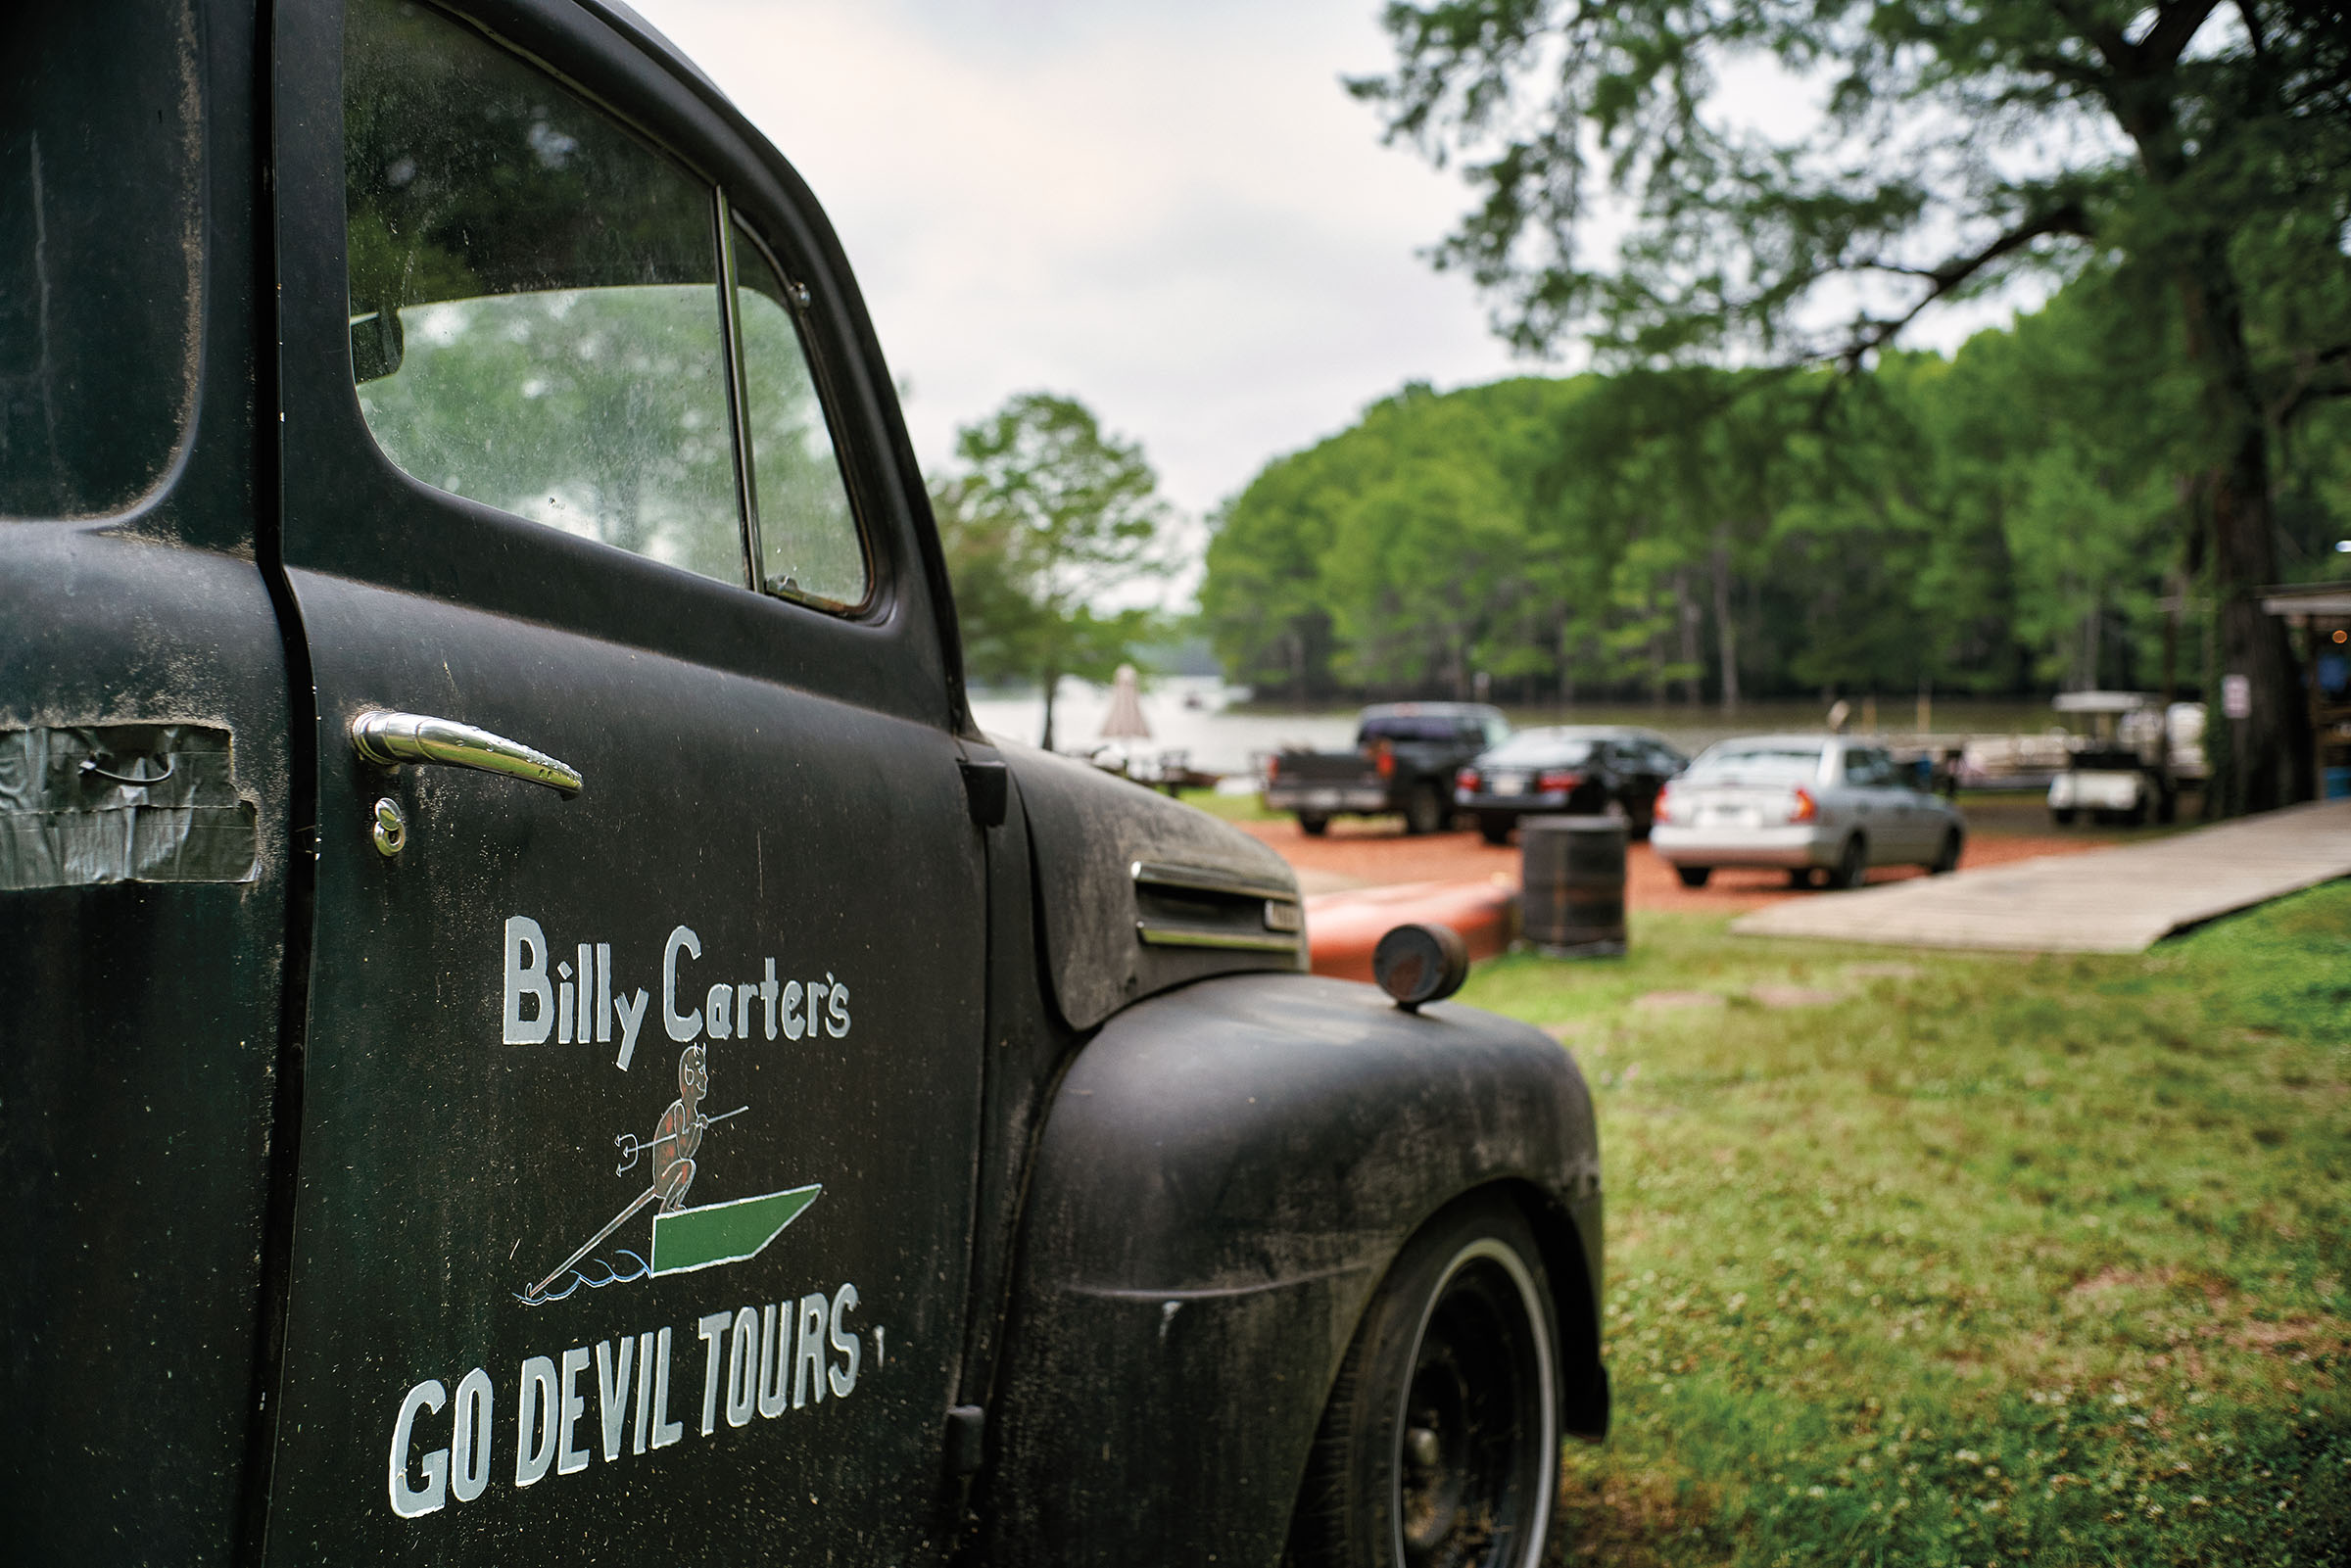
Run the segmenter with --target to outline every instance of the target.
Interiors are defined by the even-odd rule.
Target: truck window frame
[[[274,64],[279,121],[302,129],[277,141],[282,448],[287,488],[333,492],[336,527],[290,521],[273,542],[289,564],[466,604],[762,679],[780,681],[952,732],[964,722],[950,608],[936,601],[944,592],[911,451],[889,400],[891,384],[840,250],[813,197],[783,159],[715,93],[651,42],[591,7],[546,0],[469,0],[464,9],[434,7],[559,81],[719,190],[792,281],[810,291],[802,341],[827,379],[829,427],[870,561],[867,603],[849,613],[700,578],[445,493],[411,479],[379,453],[360,412],[348,356],[340,5],[278,17]]]
[[[715,560],[696,565],[517,510],[490,496],[449,491],[503,511],[680,569],[800,602],[827,613],[855,615],[872,601],[875,587],[874,552],[858,498],[840,455],[842,443],[824,361],[808,328],[814,297],[736,211],[724,181],[675,152],[638,122],[537,59],[516,51],[450,6],[408,1],[465,39],[460,48],[497,56],[506,73],[534,78],[569,101],[571,110],[598,122],[600,138],[635,147],[648,172],[656,166],[668,168],[682,200],[690,190],[701,213],[700,252],[708,269],[714,355],[720,385],[712,405],[726,449],[725,481],[736,511],[732,520],[738,557],[732,575],[713,570]],[[757,452],[748,412],[750,364],[743,322],[738,244],[747,245],[779,282],[795,348],[817,404],[862,580],[854,597],[842,598],[772,585],[767,578],[758,503]],[[368,432],[379,453],[410,477],[438,490],[448,488],[385,445],[390,432],[368,417]],[[551,254],[551,289],[596,288],[584,272],[567,282],[565,270],[579,262]],[[726,526],[716,513],[690,527],[689,538],[715,546]],[[566,420],[558,432],[571,442],[595,443],[595,427]],[[355,388],[399,375],[398,361],[372,377],[354,369]],[[447,302],[460,304],[506,297],[494,286],[489,293]],[[346,183],[347,278],[351,187]],[[352,293],[354,321],[361,320],[360,295]],[[428,298],[408,307],[421,309],[444,302]],[[353,89],[346,82],[344,96],[347,116]],[[345,64],[352,59],[347,21]]]

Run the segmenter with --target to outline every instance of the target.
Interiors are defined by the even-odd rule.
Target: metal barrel
[[[1558,815],[1520,819],[1519,828],[1522,854],[1521,933],[1541,951],[1559,956],[1618,956],[1626,951],[1625,893],[1628,832],[1624,820],[1609,817]]]

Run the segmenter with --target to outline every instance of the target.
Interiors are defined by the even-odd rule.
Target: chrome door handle
[[[546,785],[568,796],[580,793],[585,784],[577,770],[535,749],[477,728],[431,716],[372,709],[354,718],[349,729],[355,751],[365,762],[386,767],[411,763],[465,767]]]

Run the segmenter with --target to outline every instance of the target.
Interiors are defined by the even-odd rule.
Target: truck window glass
[[[344,99],[352,360],[359,399],[370,431],[391,461],[421,482],[571,533],[726,581],[746,581],[729,413],[712,192],[559,85],[449,18],[398,0],[354,0],[346,15]]]
[[[744,388],[744,409],[760,552],[760,581],[767,590],[841,608],[864,602],[869,585],[867,560],[787,287],[761,249],[739,227],[734,244]]]
[[[127,509],[161,483],[173,461],[196,392],[199,226],[198,27],[190,7],[162,5],[130,26],[115,7],[9,6],[0,17],[0,516],[53,519],[102,515]]]
[[[1394,742],[1418,742],[1451,743],[1459,739],[1460,732],[1455,721],[1449,717],[1403,715],[1384,715],[1366,720],[1359,732],[1359,745],[1368,746],[1384,739]]]

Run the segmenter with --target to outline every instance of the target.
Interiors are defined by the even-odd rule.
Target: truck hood
[[[1083,763],[1029,747],[1005,744],[1001,746],[1027,816],[1043,941],[1055,1000],[1070,1025],[1086,1030],[1139,998],[1214,974],[1307,968],[1306,932],[1295,876],[1275,852],[1224,822]]]

